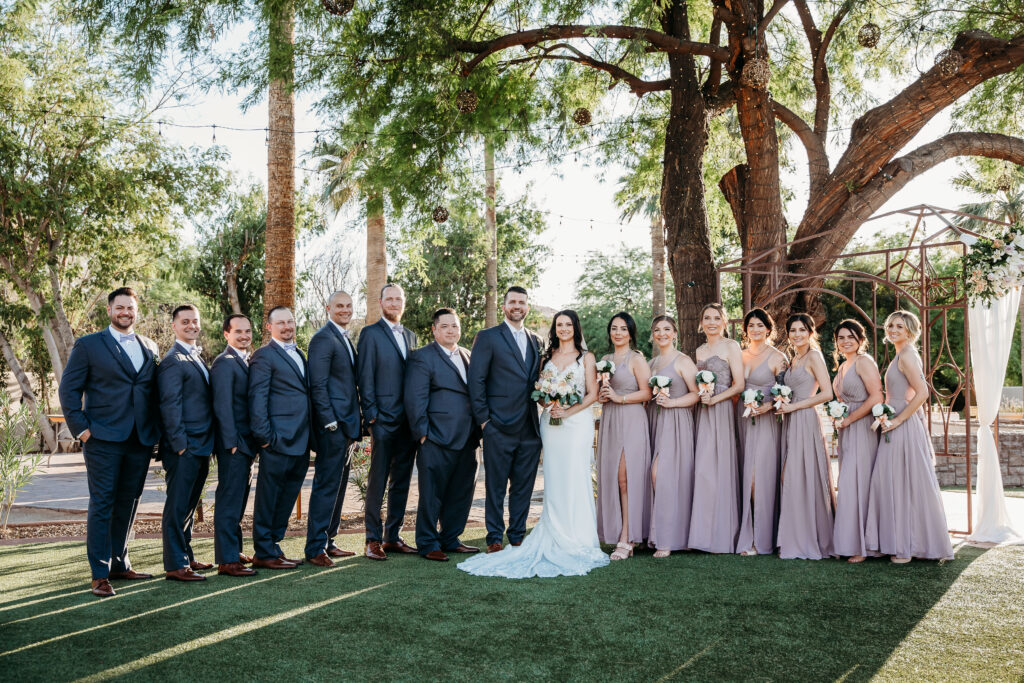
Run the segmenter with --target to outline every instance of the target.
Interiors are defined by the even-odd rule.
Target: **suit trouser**
[[[239,561],[239,556],[243,548],[241,523],[251,490],[253,458],[237,450],[235,452],[223,451],[217,456],[218,479],[214,517],[215,539],[215,561],[219,564],[226,564]]]
[[[416,546],[421,555],[437,550],[450,550],[460,545],[459,535],[464,531],[474,496],[476,468],[476,440],[461,449],[448,449],[428,440],[420,444],[417,456],[418,488],[419,498],[416,527]]]
[[[163,456],[164,468],[166,472],[166,498],[162,516],[163,562],[165,571],[172,571],[188,567],[195,559],[191,545],[192,532],[195,511],[199,503],[209,470],[210,455],[194,455],[187,450],[183,453],[165,452]]]
[[[486,544],[500,543],[505,533],[504,518],[504,506],[507,491],[508,499],[509,522],[507,531],[509,543],[520,543],[523,539],[540,457],[541,442],[535,427],[528,416],[520,428],[510,433],[501,431],[492,424],[486,425],[483,432],[483,455],[486,485],[485,514],[487,533]]]
[[[268,449],[261,449],[254,506],[253,538],[255,555],[262,560],[269,560],[282,556],[283,552],[279,544],[286,534],[289,519],[309,467],[309,452],[296,456],[281,454]]]
[[[83,453],[86,466],[89,497],[87,524],[87,554],[93,579],[106,578],[112,572],[125,572],[131,569],[128,553],[127,543],[136,515],[139,501],[149,469],[152,447],[142,445],[134,428],[129,438],[121,442],[105,441],[92,436],[83,445]]]
[[[306,558],[313,558],[331,548],[340,523],[341,510],[349,477],[348,448],[351,442],[341,431],[337,430],[319,435],[320,449],[314,462],[315,472],[309,499],[305,553]]]
[[[372,439],[371,459],[367,480],[365,511],[366,541],[397,542],[403,523],[417,446],[406,421],[399,425],[391,426],[389,431],[376,423],[371,426]],[[381,516],[385,487],[388,495],[387,524],[382,526]]]

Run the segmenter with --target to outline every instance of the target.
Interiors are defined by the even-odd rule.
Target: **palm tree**
[[[654,316],[664,315],[666,311],[666,289],[665,268],[666,262],[665,235],[660,202],[660,197],[653,195],[634,198],[624,204],[620,218],[626,222],[639,215],[644,215],[650,219],[651,250],[652,268],[652,307]]]
[[[484,139],[485,173],[485,221],[488,249],[486,271],[485,326],[491,327],[497,324],[497,240],[496,217],[496,191],[494,145],[493,137],[486,135]]]
[[[313,156],[319,159],[318,169],[327,175],[320,199],[323,205],[329,207],[336,214],[347,204],[359,197],[365,202],[367,218],[366,243],[366,296],[367,308],[365,324],[372,324],[381,317],[379,293],[387,281],[386,232],[383,194],[376,191],[369,191],[361,181],[362,169],[360,160],[365,158],[367,143],[359,143],[348,149],[332,142],[321,142],[314,148]]]

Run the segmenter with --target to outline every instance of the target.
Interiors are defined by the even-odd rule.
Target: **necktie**
[[[521,353],[522,357],[525,362],[526,358],[526,343],[524,330],[520,330],[516,331],[516,341]]]
[[[449,352],[452,362],[458,370],[461,378],[465,381],[466,380],[465,371],[465,366],[461,361],[461,357],[457,349]]]
[[[123,343],[127,341],[135,342],[137,338],[135,333],[131,333],[129,334],[120,334],[119,343]]]

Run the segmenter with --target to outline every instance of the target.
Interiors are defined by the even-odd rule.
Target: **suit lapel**
[[[385,336],[398,354],[403,363],[405,362],[405,356],[403,356],[402,352],[394,338],[393,332],[390,326],[384,318],[380,318],[376,324],[380,326]],[[409,350],[409,345],[407,344],[406,354]]]
[[[350,365],[354,367],[355,352],[349,341],[339,331],[333,322],[329,321],[325,326],[332,332],[345,351],[345,355],[350,361]]]
[[[499,327],[500,333],[505,340],[511,350],[514,357],[523,371],[523,372],[528,374],[528,368],[520,350],[516,343],[511,331],[506,323],[502,322]]]
[[[108,349],[114,356],[120,365],[131,378],[135,378],[138,374],[133,365],[128,355],[116,340],[112,336],[108,330],[104,330],[100,334],[101,339]]]
[[[178,353],[185,356],[187,362],[206,384],[209,384],[208,375],[209,369],[205,375],[202,370],[198,366],[199,361],[195,359],[179,344],[175,341],[175,345],[178,349]]]
[[[443,347],[435,341],[431,343],[444,362],[452,371],[462,386],[467,386],[466,382],[455,365],[450,356]],[[459,348],[460,355],[461,356],[466,367],[467,375],[468,377],[468,364],[464,356]]]
[[[303,384],[306,384],[305,374],[303,371],[305,368],[300,369],[297,365],[281,346],[277,342],[272,339],[269,344],[284,360],[295,373]],[[301,352],[296,349],[303,361],[305,364],[305,359]]]

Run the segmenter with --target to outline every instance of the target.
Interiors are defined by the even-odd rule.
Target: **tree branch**
[[[757,30],[759,34],[763,34],[778,12],[787,4],[788,0],[775,0],[772,6],[759,23]]]
[[[792,130],[800,140],[804,147],[808,158],[810,189],[809,193],[812,197],[823,183],[829,171],[827,154],[821,137],[813,131],[810,127],[800,116],[777,101],[771,100],[775,117]]]
[[[628,84],[631,91],[638,96],[651,92],[670,89],[671,83],[669,79],[657,81],[647,81],[616,65],[593,58],[567,43],[560,43],[550,46],[540,46],[544,53],[502,62],[503,65],[511,65],[543,60],[549,60],[572,61],[610,74],[613,79],[612,88],[618,80]],[[550,54],[557,49],[564,49],[570,51],[574,55]]]

